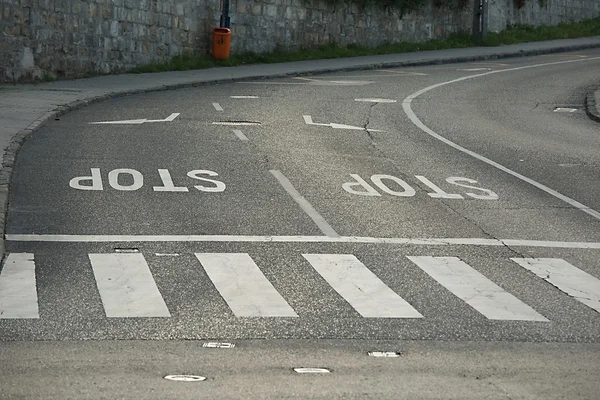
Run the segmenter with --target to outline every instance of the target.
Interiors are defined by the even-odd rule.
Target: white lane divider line
[[[194,253],[202,265],[207,274],[236,317],[299,317],[263,274],[250,256],[245,253]]]
[[[511,258],[512,261],[535,274],[578,301],[599,312],[600,312],[600,280],[585,272],[577,268],[563,259],[545,258]]]
[[[353,255],[347,254],[303,254],[303,256],[340,296],[344,298],[361,316],[375,318],[421,318],[424,317],[407,302],[388,287],[381,280]]]
[[[403,108],[409,119],[420,129],[431,136],[456,149],[517,178],[532,185],[537,188],[596,218],[600,220],[600,212],[597,211],[534,180],[512,170],[473,151],[467,149],[441,136],[425,125],[417,116],[411,108],[412,101],[421,95],[434,89],[450,84],[466,80],[489,75],[552,65],[557,65],[578,62],[583,62],[595,60],[600,60],[599,56],[594,58],[571,60],[531,65],[505,69],[467,76],[433,85],[425,88],[414,93],[405,98],[402,103]]]
[[[232,126],[252,126],[261,125],[261,123],[260,122],[248,121],[217,121],[211,123],[215,125]]]
[[[246,95],[237,95],[233,96],[230,96],[230,98],[235,99],[258,99],[259,97],[260,96]]]
[[[170,313],[157,287],[143,255],[134,253],[120,254],[88,254],[92,267],[98,289],[107,317],[171,317]]]
[[[5,234],[5,240],[15,242],[99,243],[130,242],[267,242],[290,243],[352,243],[375,244],[404,245],[449,246],[500,246],[554,248],[583,249],[600,249],[600,242],[576,242],[512,239],[464,238],[388,238],[349,236],[289,236],[215,235],[80,235],[26,234]]]
[[[244,141],[248,141],[248,139],[243,133],[241,130],[233,130],[234,134],[241,140]]]
[[[546,318],[518,299],[500,287],[457,257],[407,256],[410,260],[448,290],[489,319],[498,320],[543,321],[548,321]]]
[[[216,111],[224,111],[220,104],[218,103],[212,103],[212,104]]]
[[[340,236],[315,209],[295,188],[289,180],[278,170],[270,170],[270,173],[278,180],[281,185],[303,210],[313,221],[326,236],[331,237],[340,237]]]
[[[3,268],[0,274],[0,319],[35,319],[39,318],[38,302],[36,284],[34,255],[29,253],[10,253],[7,257]]]
[[[358,98],[354,100],[357,102],[361,102],[380,103],[395,103],[398,101],[396,100],[391,99],[373,98]]]

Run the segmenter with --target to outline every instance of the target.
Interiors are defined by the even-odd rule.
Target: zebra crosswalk
[[[234,318],[303,318],[303,314],[292,307],[286,297],[263,272],[249,253],[194,253],[192,268],[204,272],[203,277],[210,281],[210,287],[223,299]],[[143,253],[91,253],[87,256],[97,292],[106,318],[171,318],[172,314]],[[353,254],[301,254],[319,278],[363,318],[398,319],[426,319],[421,310],[409,303],[397,289],[392,289],[384,277],[379,276]],[[481,273],[477,268],[456,257],[424,256],[407,256],[411,266],[420,271],[488,320],[546,322],[551,321],[551,315],[544,315]],[[9,253],[0,272],[0,319],[40,319],[35,255],[31,253]],[[521,266],[532,280],[542,279],[548,282],[548,290],[556,290],[591,309],[600,312],[600,279],[559,258],[511,258],[512,265]],[[305,301],[314,301],[320,293],[305,293]]]

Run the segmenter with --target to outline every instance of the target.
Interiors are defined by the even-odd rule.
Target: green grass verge
[[[227,60],[217,61],[208,56],[195,56],[188,54],[175,57],[166,63],[144,65],[129,71],[131,73],[139,73],[201,69],[223,66],[233,66],[264,63],[273,63],[347,57],[388,54],[478,46],[494,46],[548,40],[584,37],[600,35],[600,18],[587,20],[573,23],[566,23],[553,26],[512,26],[500,33],[489,33],[486,39],[481,42],[473,41],[470,33],[462,32],[451,34],[446,40],[434,40],[418,43],[402,42],[393,44],[389,43],[373,48],[351,45],[344,47],[334,44],[303,49],[293,52],[276,51],[268,53],[258,54],[254,53],[232,54]]]

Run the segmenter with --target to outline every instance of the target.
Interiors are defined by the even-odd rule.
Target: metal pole
[[[487,34],[488,16],[488,0],[474,0],[473,30],[473,39],[476,41],[480,41],[485,39]]]
[[[223,0],[222,13],[220,19],[220,27],[230,28],[230,21],[229,12],[230,4],[230,0]]]

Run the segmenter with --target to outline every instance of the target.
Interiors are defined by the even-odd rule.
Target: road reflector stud
[[[315,374],[324,373],[330,373],[331,371],[326,368],[309,368],[304,367],[300,368],[294,368],[294,371],[301,374],[308,373],[317,373]]]
[[[369,354],[367,355],[374,357],[393,358],[402,356],[401,355],[401,353],[397,352],[392,352],[388,351],[384,352],[380,351],[372,351],[367,353]]]
[[[197,382],[204,381],[208,378],[202,376],[192,375],[168,375],[163,378],[165,379],[173,381],[184,382]]]

